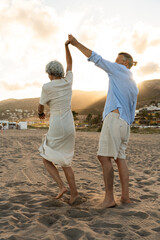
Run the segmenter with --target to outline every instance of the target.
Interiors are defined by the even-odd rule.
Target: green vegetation
[[[160,128],[143,128],[131,127],[131,133],[147,134],[160,134]]]
[[[73,116],[74,120],[77,120],[78,113],[74,111],[72,111]]]
[[[49,127],[37,126],[28,125],[28,127],[27,125],[28,129],[49,129]]]

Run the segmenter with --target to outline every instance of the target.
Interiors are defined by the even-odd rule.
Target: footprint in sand
[[[138,225],[130,225],[130,227],[136,230],[139,230],[141,227]]]
[[[140,199],[154,199],[154,200],[158,198],[158,194],[156,193],[153,194],[145,195],[140,196]]]
[[[30,199],[31,201],[31,197],[27,194],[22,194],[24,195],[17,195],[8,199],[10,201],[8,202],[15,203],[19,203],[24,204],[24,203],[29,201]]]
[[[146,174],[150,174],[152,172],[149,170],[144,170],[143,173]]]
[[[151,180],[153,181],[147,181],[141,183],[146,186],[150,186],[155,184],[155,181]]]
[[[15,221],[15,223],[25,223],[30,221],[30,219],[26,216],[22,214],[14,212],[12,216],[12,221]]]
[[[89,224],[89,225],[93,231],[97,232],[101,232],[101,231],[109,228],[118,229],[116,228],[120,229],[124,226],[120,224],[116,224],[108,223],[100,220],[92,224]]]
[[[72,239],[77,240],[79,240],[85,233],[85,232],[77,228],[72,228],[68,229],[64,231],[63,230],[63,234],[67,237],[67,240],[74,240]]]
[[[22,182],[16,182],[8,183],[7,182],[6,187],[8,187],[21,186],[22,184],[26,184],[24,181]]]
[[[130,216],[134,216],[139,218],[144,219],[148,218],[148,214],[147,214],[143,212],[142,212],[138,211],[140,212],[133,211],[130,211],[126,212],[122,213],[121,212],[122,216],[127,216],[125,217]]]
[[[156,232],[160,232],[160,227],[158,227],[156,228],[151,229]]]
[[[3,204],[1,204],[0,207],[0,215],[1,221],[0,226],[2,223],[2,221],[6,221],[4,220],[9,218],[6,218],[11,216],[11,212],[12,208],[11,206],[13,206],[7,203]],[[1,230],[1,226],[0,228]]]
[[[146,212],[139,212],[141,211],[137,212],[133,215],[139,218],[144,219],[148,218],[148,214],[144,213]]]
[[[48,208],[49,207],[61,207],[66,206],[66,203],[63,202],[55,199],[51,199],[53,200],[46,201],[41,203],[41,206]]]
[[[159,213],[155,211],[147,211],[148,214],[153,217],[158,219],[159,223],[158,221],[159,224],[160,222],[159,218],[160,219]]]
[[[122,212],[121,215],[126,217],[130,216],[128,217],[133,216],[135,216],[133,215],[137,212],[133,211],[128,211],[126,212]]]
[[[67,216],[68,216],[72,218],[86,218],[91,217],[91,214],[88,212],[83,210],[71,209],[69,210],[67,210]]]
[[[124,239],[126,235],[126,234],[121,232],[117,232],[113,235],[117,238],[120,239]]]
[[[13,210],[20,210],[22,207],[18,205],[15,205],[9,209]]]
[[[54,215],[52,214],[50,215],[44,215],[39,217],[38,221],[44,225],[48,227],[49,227],[57,222],[60,217],[59,215],[55,214]]]
[[[150,235],[151,235],[151,233],[144,230],[140,230],[140,231],[135,232],[142,237],[146,237]]]
[[[18,156],[15,157],[18,158],[20,159],[24,157],[22,155],[18,155]]]
[[[10,209],[12,206],[12,204],[10,203],[4,203],[0,204],[0,212],[3,211]]]
[[[148,189],[143,189],[144,192],[150,192],[150,190]]]

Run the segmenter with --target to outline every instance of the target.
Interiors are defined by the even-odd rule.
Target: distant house
[[[19,122],[18,125],[18,129],[22,129],[20,130],[24,129],[23,130],[27,129],[27,122]]]
[[[27,129],[27,122],[18,122],[20,123],[15,122],[11,122],[4,120],[0,120],[0,129],[6,130],[7,129],[22,129],[20,130],[25,129]]]
[[[144,125],[148,126],[153,125],[160,125],[160,104],[158,104],[158,107],[154,105],[146,106],[137,110],[136,111],[135,119],[133,125]]]
[[[8,129],[9,127],[9,121],[4,120],[0,120],[0,129]]]
[[[17,123],[15,122],[9,122],[8,124],[8,128],[11,129],[16,129]]]

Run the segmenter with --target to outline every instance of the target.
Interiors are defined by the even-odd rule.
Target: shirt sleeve
[[[104,59],[99,55],[93,51],[92,52],[91,56],[88,59],[88,61],[90,61],[94,63],[95,63],[95,65],[107,72],[107,73],[112,75],[115,69],[116,68],[115,63],[109,61]]]
[[[67,71],[66,75],[64,79],[65,81],[70,82],[72,83],[73,79],[73,75],[72,71]]]
[[[40,102],[38,102],[42,105],[44,105],[48,103],[49,99],[49,94],[47,94],[47,89],[46,91],[45,85],[43,85],[41,93]]]

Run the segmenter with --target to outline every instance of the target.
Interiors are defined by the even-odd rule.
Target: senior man
[[[105,188],[105,196],[103,202],[98,206],[103,209],[116,206],[113,190],[114,172],[111,159],[114,158],[118,168],[121,185],[121,192],[122,190],[121,199],[121,203],[131,203],[129,195],[129,174],[127,165],[126,161],[126,157],[125,153],[129,139],[130,131],[130,126],[134,120],[137,99],[138,89],[131,73],[130,68],[136,64],[130,54],[122,52],[118,54],[115,62],[111,62],[102,58],[102,57],[93,51],[87,48],[79,42],[71,35],[69,35],[69,39],[70,43],[81,51],[88,59],[88,61],[94,62],[96,66],[102,69],[108,74],[109,80],[109,87],[106,101],[103,113],[103,124],[100,136],[98,152],[98,158],[102,166]]]

